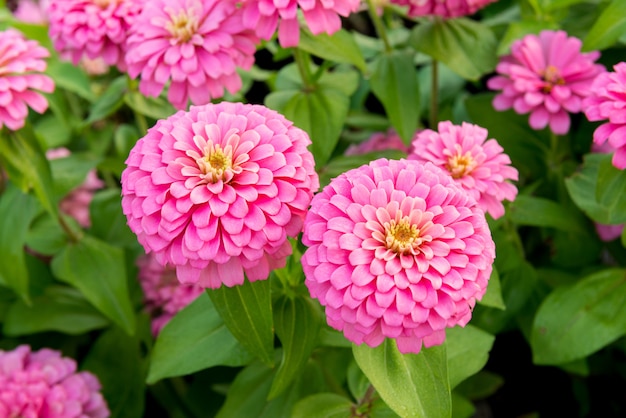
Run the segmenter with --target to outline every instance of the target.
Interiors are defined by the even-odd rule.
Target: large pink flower
[[[412,142],[412,151],[409,155],[409,159],[414,159],[424,162],[429,161],[448,172],[457,183],[474,197],[480,207],[495,219],[501,217],[504,213],[503,200],[513,201],[517,194],[517,188],[506,180],[518,180],[518,172],[511,164],[510,158],[503,153],[503,149],[494,138],[487,140],[488,131],[480,126],[463,122],[461,126],[454,125],[449,121],[439,122],[438,132],[428,129],[417,133]]]
[[[581,111],[582,100],[590,94],[591,85],[595,77],[604,70],[603,65],[593,63],[601,54],[596,51],[580,53],[582,42],[574,37],[568,37],[564,31],[550,31],[546,30],[537,35],[532,34],[514,42],[511,47],[511,54],[502,58],[495,70],[500,74],[488,80],[487,84],[490,89],[503,91],[494,98],[493,105],[496,110],[501,111],[512,108],[519,114],[530,113],[529,123],[533,129],[540,130],[549,125],[551,130],[557,135],[568,133],[570,126],[570,118],[568,113],[577,113]]]
[[[390,0],[392,3],[409,6],[408,15],[414,17],[432,15],[440,16],[446,18],[451,18],[470,15],[475,13],[489,4],[498,0]]]
[[[253,64],[258,40],[253,31],[244,28],[241,11],[235,0],[154,0],[144,10],[132,28],[128,46],[127,60],[131,77],[141,76],[139,88],[144,95],[158,96],[169,81],[168,99],[177,109],[186,109],[189,99],[194,104],[201,105],[224,95],[224,88],[233,94],[241,89],[242,81],[237,72],[237,67],[249,70]]]
[[[282,267],[292,250],[287,237],[294,237],[301,232],[304,218],[312,196],[319,186],[318,176],[315,172],[313,156],[307,148],[310,143],[308,135],[278,113],[263,106],[223,102],[191,107],[189,112],[180,111],[167,119],[158,121],[130,152],[122,178],[122,205],[130,227],[147,252],[154,252],[159,264],[175,266],[179,280],[184,283],[198,283],[201,287],[218,288],[222,283],[230,287],[244,283],[244,272],[250,281],[266,279],[272,269]]]
[[[0,417],[38,418],[42,417],[51,418],[105,418],[110,415],[107,405],[100,392],[100,383],[94,375],[88,372],[76,372],[76,363],[73,359],[61,356],[60,352],[45,348],[34,352],[28,345],[22,345],[11,351],[0,350]]]
[[[91,59],[102,58],[107,65],[116,66],[121,71],[126,71],[125,54],[128,31],[133,21],[141,11],[144,0],[50,0],[48,11],[49,16],[49,35],[55,48],[64,59],[71,60],[75,66],[85,57]]]
[[[294,47],[299,44],[300,28],[298,20],[298,11],[301,10],[307,24],[312,33],[316,35],[323,33],[332,34],[338,31],[341,27],[341,16],[347,17],[351,13],[356,11],[360,4],[360,0],[243,0],[244,20],[246,27],[254,30],[261,39],[270,40],[278,27],[278,38],[282,47]]]
[[[309,247],[301,258],[306,278],[305,282],[310,292],[325,308],[328,324],[344,333],[348,339],[358,344],[379,345],[386,338],[396,339],[400,351],[418,353],[420,349],[444,342],[446,327],[463,326],[470,320],[473,306],[486,290],[495,256],[495,247],[483,212],[472,197],[453,182],[448,174],[432,164],[409,160],[393,160],[379,159],[365,166],[351,170],[334,179],[313,200],[305,221],[303,243]]]
[[[43,113],[48,108],[48,101],[40,92],[51,93],[54,89],[53,79],[41,73],[46,70],[47,64],[44,58],[49,57],[49,52],[35,41],[25,39],[19,31],[13,29],[0,32],[0,129],[5,125],[13,131],[23,127],[28,114],[29,107],[39,113]]]

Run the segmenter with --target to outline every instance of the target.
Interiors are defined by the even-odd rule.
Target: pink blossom
[[[244,272],[250,281],[266,279],[272,269],[282,267],[292,250],[287,237],[294,237],[301,232],[304,218],[313,194],[319,188],[319,180],[314,168],[314,159],[307,147],[310,143],[308,135],[278,113],[260,105],[223,102],[201,106],[192,106],[188,112],[180,111],[165,120],[160,120],[132,149],[126,162],[127,167],[122,174],[122,205],[130,227],[147,252],[153,252],[159,264],[175,266],[178,279],[183,283],[195,283],[204,288],[216,288],[224,284],[229,287],[244,283]]]
[[[266,40],[271,39],[278,27],[278,39],[282,47],[294,47],[298,45],[300,36],[300,28],[298,20],[298,11],[301,10],[307,25],[314,35],[325,33],[330,35],[338,31],[342,24],[340,16],[346,17],[357,10],[360,4],[360,0],[243,0],[244,25],[250,29],[254,29],[259,37]]]
[[[243,28],[242,13],[235,0],[156,0],[150,2],[150,7],[146,7],[131,29],[127,58],[130,76],[134,78],[141,75],[139,90],[145,95],[158,96],[169,81],[168,99],[177,109],[186,109],[189,99],[194,104],[201,105],[224,95],[224,88],[233,94],[241,89],[242,81],[237,72],[237,67],[247,70],[252,67],[258,39],[251,30]]]
[[[14,17],[19,20],[27,23],[43,25],[48,23],[47,10],[49,0],[18,0],[16,9],[13,13]]]
[[[312,297],[317,298],[325,308],[328,324],[357,344],[365,343],[373,347],[382,343],[385,338],[396,339],[399,351],[418,353],[422,348],[440,344],[445,340],[445,328],[457,325],[464,326],[470,319],[475,302],[484,296],[495,256],[495,246],[483,212],[472,197],[453,182],[448,174],[429,162],[379,159],[359,168],[351,170],[334,179],[312,201],[310,210],[306,217],[302,242],[308,247],[301,260],[306,278],[305,283]]]
[[[417,133],[412,142],[412,150],[408,158],[424,162],[429,161],[448,172],[457,184],[472,195],[483,210],[487,212],[495,219],[501,217],[504,213],[503,200],[513,201],[517,194],[517,188],[506,180],[518,180],[518,172],[511,164],[510,158],[504,153],[502,148],[495,139],[487,139],[488,134],[487,130],[479,126],[463,122],[461,126],[454,125],[449,121],[439,122],[438,132],[428,129]]]
[[[594,131],[593,138],[595,144],[603,144],[607,139],[614,152],[612,162],[615,167],[622,170],[626,168],[626,62],[621,62],[613,67],[614,72],[604,72],[597,76],[592,85],[590,95],[583,102],[583,106],[586,117],[591,121],[605,121]]]
[[[116,66],[121,71],[126,71],[125,55],[128,29],[142,8],[143,0],[51,0],[48,10],[49,18],[49,35],[55,48],[64,59],[71,60],[75,66],[85,57],[91,59],[102,58],[107,65]]]
[[[554,31],[544,30],[538,35],[530,34],[512,44],[511,54],[502,58],[496,69],[498,75],[488,80],[487,86],[493,90],[503,90],[494,98],[493,105],[496,110],[501,111],[512,108],[519,114],[530,114],[529,122],[532,129],[540,130],[549,125],[554,134],[566,134],[570,127],[570,118],[568,113],[577,113],[581,111],[582,100],[590,94],[591,85],[595,76],[604,71],[604,66],[593,63],[601,56],[598,51],[580,53],[582,42],[574,37],[568,37],[564,31]]]
[[[28,114],[29,107],[39,113],[45,112],[48,107],[48,101],[40,92],[51,93],[54,89],[53,79],[41,73],[46,70],[47,62],[43,59],[49,57],[49,52],[35,41],[25,39],[19,31],[11,29],[0,32],[0,129],[5,125],[12,130],[17,130],[23,127]]]
[[[138,259],[137,264],[139,268],[138,278],[144,293],[144,301],[148,312],[152,318],[152,333],[156,336],[165,325],[170,321],[173,316],[196,299],[204,290],[204,289],[196,284],[182,284],[177,281],[175,268],[165,267],[158,263],[153,253],[142,256]]]
[[[498,0],[389,0],[392,3],[409,7],[408,11],[408,15],[414,17],[432,15],[440,16],[446,18],[451,18],[470,15],[475,13],[489,4]]]
[[[46,348],[33,352],[28,345],[22,345],[10,351],[0,350],[0,417],[40,418],[107,418],[110,414],[106,403],[100,392],[100,383],[94,375],[85,371],[76,373],[76,363],[73,359],[61,356],[60,352]]]
[[[390,150],[398,150],[406,153],[409,151],[409,147],[405,144],[395,130],[390,129],[386,132],[377,132],[373,134],[366,140],[360,143],[349,146],[345,151],[345,155],[358,155],[372,152]]]

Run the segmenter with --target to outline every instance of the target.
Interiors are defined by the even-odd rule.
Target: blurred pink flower
[[[45,60],[49,55],[48,50],[41,46],[35,41],[25,39],[19,31],[11,29],[0,32],[0,129],[5,125],[12,130],[17,130],[23,127],[28,114],[28,106],[40,114],[48,109],[48,101],[40,92],[51,93],[54,89],[54,81],[42,72],[46,70],[47,64]]]
[[[621,236],[624,228],[624,224],[610,225],[594,222],[595,228],[597,233],[601,240],[607,242],[612,241],[617,238]],[[610,142],[604,142],[600,144],[594,142],[591,146],[591,153],[602,153],[609,154],[615,152],[615,148],[613,148]]]
[[[408,15],[414,17],[430,15],[435,15],[447,18],[451,18],[470,15],[474,14],[480,9],[498,0],[389,0],[392,3],[409,7],[408,11]]]
[[[626,168],[626,62],[621,62],[613,67],[614,72],[605,72],[597,76],[592,85],[590,95],[583,102],[583,106],[586,117],[591,121],[605,121],[594,132],[593,139],[596,144],[600,145],[608,141],[614,152],[612,163],[615,167],[622,170]]]
[[[166,267],[157,262],[153,253],[142,256],[136,261],[139,268],[138,278],[144,293],[144,301],[148,312],[152,318],[152,332],[155,337],[170,320],[173,316],[196,299],[205,289],[195,284],[180,284],[176,277],[176,273],[174,268]]]
[[[159,264],[174,266],[181,283],[195,283],[204,288],[217,288],[224,284],[229,287],[243,283],[245,274],[250,281],[266,279],[272,269],[282,267],[292,250],[287,237],[295,237],[301,232],[304,218],[313,194],[319,188],[319,180],[314,168],[314,159],[307,147],[310,143],[308,135],[278,113],[260,105],[222,102],[203,106],[192,106],[188,112],[180,111],[165,120],[160,120],[132,149],[126,162],[127,167],[122,174],[122,206],[130,227],[147,252],[154,252]]]
[[[185,109],[189,101],[200,106],[224,95],[224,88],[233,94],[241,89],[242,83],[236,67],[248,70],[252,67],[258,39],[253,32],[243,27],[242,13],[235,0],[154,0],[144,10],[132,28],[128,43],[127,59],[130,77],[141,76],[139,89],[143,94],[157,97],[169,81],[168,99],[176,109]]]
[[[61,356],[60,352],[46,348],[33,352],[28,345],[22,345],[10,351],[0,350],[0,417],[41,418],[104,418],[110,415],[106,402],[100,392],[100,383],[94,375],[85,371],[76,373],[76,363],[73,359]]]
[[[448,174],[432,164],[409,160],[392,160],[380,159],[339,176],[314,197],[306,217],[302,242],[309,247],[301,259],[306,278],[305,282],[312,297],[317,298],[325,308],[328,325],[342,331],[351,342],[377,347],[386,338],[396,339],[399,351],[417,353],[421,348],[441,344],[445,338],[445,328],[457,325],[463,326],[470,320],[473,306],[486,290],[495,256],[495,246],[483,212],[472,197],[455,184]]]
[[[479,126],[463,122],[461,126],[454,125],[449,121],[439,122],[438,132],[428,129],[417,133],[412,142],[412,150],[408,158],[424,162],[429,161],[448,172],[457,184],[472,195],[483,210],[488,212],[495,220],[504,214],[503,200],[513,201],[517,194],[517,188],[507,180],[518,180],[518,171],[510,165],[511,161],[495,139],[487,139],[488,134],[487,130]]]
[[[386,132],[377,132],[373,134],[366,140],[358,144],[351,145],[345,150],[345,155],[358,155],[372,152],[390,150],[398,150],[406,153],[409,151],[409,147],[405,144],[395,130],[390,129]]]
[[[314,35],[325,33],[330,35],[338,31],[342,24],[340,16],[346,17],[357,10],[361,0],[244,0],[242,5],[244,12],[244,23],[247,28],[254,29],[259,37],[266,40],[271,39],[278,27],[278,39],[282,47],[294,47],[298,45],[300,36],[300,28],[298,20],[298,10],[301,10],[307,25]]]
[[[48,0],[19,0],[17,3],[17,8],[13,13],[15,18],[23,22],[42,25],[48,23],[48,18],[46,10],[49,2]]]
[[[593,79],[605,69],[602,65],[593,63],[601,56],[598,51],[580,53],[582,42],[574,37],[568,37],[566,32],[544,30],[538,35],[530,34],[512,44],[511,54],[502,58],[496,69],[498,75],[488,80],[487,86],[493,90],[503,90],[494,98],[493,105],[496,110],[501,111],[512,108],[519,114],[530,113],[529,123],[533,129],[540,130],[549,125],[552,132],[559,135],[566,134],[570,127],[570,118],[568,113],[577,113],[581,111],[583,98],[589,95]]]

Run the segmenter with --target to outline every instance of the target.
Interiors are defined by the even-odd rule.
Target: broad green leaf
[[[452,418],[470,418],[475,416],[476,410],[472,402],[463,396],[455,392],[452,392],[451,400],[452,402]]]
[[[124,102],[132,109],[142,115],[155,119],[165,119],[174,114],[176,110],[167,100],[160,96],[156,98],[151,97],[147,97],[137,91],[128,91],[124,96]]]
[[[117,324],[129,334],[133,334],[135,327],[135,316],[131,304],[128,290],[124,254],[120,248],[114,247],[86,234],[78,243],[71,243],[55,256],[52,260],[51,266],[55,277],[77,288],[85,297],[89,301],[105,315]]]
[[[89,172],[97,166],[99,159],[90,154],[82,153],[73,153],[66,157],[53,159],[49,162],[54,182],[54,193],[60,199],[79,186],[83,184]]]
[[[37,137],[43,139],[43,148],[48,149],[61,147],[70,142],[73,133],[72,128],[54,113],[50,112],[37,119],[34,123],[33,127]]]
[[[575,4],[586,2],[588,0],[540,0],[541,4],[543,10],[548,11],[566,8]]]
[[[48,65],[46,72],[54,81],[57,89],[60,88],[67,90],[80,96],[90,102],[94,101],[97,98],[92,89],[90,80],[86,73],[76,66],[69,62],[55,60],[51,60]]]
[[[536,314],[530,339],[534,363],[540,365],[549,364],[553,365],[571,362],[593,353],[626,334],[626,269],[606,269],[586,277],[574,285],[556,288],[543,302]]]
[[[365,344],[353,345],[353,354],[358,364],[385,402],[397,413],[404,418],[412,417],[427,418],[451,417],[450,385],[448,379],[447,358],[445,345],[424,349],[418,354],[401,354],[398,350],[395,340],[385,339],[382,344],[374,348],[369,347]]]
[[[313,35],[307,30],[302,30],[300,40],[297,47],[312,54],[330,61],[353,64],[362,72],[366,72],[366,66],[364,58],[359,49],[351,33],[343,28],[332,35],[328,35],[324,33],[317,35]]]
[[[213,303],[229,330],[250,353],[256,355],[265,363],[271,366],[274,364],[274,337],[270,285],[269,280],[261,280],[253,282],[246,280],[244,284],[231,287],[223,286],[217,289],[208,289],[207,291]]]
[[[225,325],[207,294],[203,293],[193,302],[187,306],[171,319],[160,332],[152,351],[147,383],[152,384],[163,378],[186,375],[211,367],[219,365],[236,367],[244,365],[250,362],[253,356],[246,351],[233,336]]]
[[[494,373],[484,370],[483,370],[463,381],[456,387],[454,391],[470,399],[484,399],[496,393],[504,383],[504,379],[500,376]]]
[[[125,160],[128,156],[131,150],[135,145],[141,135],[139,133],[137,129],[134,125],[126,124],[121,124],[115,129],[114,139],[114,143],[117,154]]]
[[[467,325],[465,328],[457,327],[447,329],[446,334],[446,348],[448,360],[448,370],[450,386],[452,389],[468,377],[473,375],[478,372],[486,365],[495,337],[492,335],[472,325]]]
[[[501,286],[499,274],[497,269],[494,264],[487,289],[482,299],[478,302],[482,305],[504,310],[506,307],[502,298]]]
[[[112,114],[120,108],[124,102],[124,95],[128,86],[127,76],[120,76],[109,84],[103,94],[94,101],[90,108],[89,114],[84,123],[89,124],[104,119]]]
[[[598,50],[602,50],[611,46],[623,35],[626,30],[626,0],[612,0],[591,28],[584,39],[582,49],[585,51]]]
[[[351,361],[348,367],[347,374],[347,379],[348,387],[353,398],[358,400],[362,399],[365,395],[368,389],[371,385],[369,381],[363,372],[359,367],[356,361]]]
[[[121,190],[113,188],[108,188],[95,193],[90,204],[90,213],[92,224],[89,232],[96,237],[106,242],[128,248],[136,248],[138,244],[136,237],[129,228],[127,224],[127,220],[121,209]]]
[[[26,237],[26,246],[37,253],[43,255],[51,256],[62,250],[68,243],[69,238],[58,222],[50,217],[48,213],[43,212],[40,216],[36,217],[32,223]]]
[[[353,404],[350,399],[333,393],[320,393],[305,398],[297,402],[293,410],[292,418],[344,418],[353,416],[352,411]]]
[[[522,225],[553,228],[565,231],[576,231],[583,234],[585,231],[580,224],[580,218],[563,206],[549,199],[524,195],[520,195],[509,205],[508,212],[510,219],[518,225]]]

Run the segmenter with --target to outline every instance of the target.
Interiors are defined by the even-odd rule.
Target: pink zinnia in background
[[[424,162],[429,161],[448,172],[457,184],[472,195],[483,210],[487,212],[495,219],[501,217],[505,212],[502,200],[513,201],[517,194],[517,188],[508,180],[518,180],[518,171],[510,165],[511,161],[495,139],[487,140],[488,134],[487,130],[479,126],[464,122],[460,126],[454,125],[449,121],[439,122],[438,131],[428,129],[417,133],[412,142],[412,150],[408,158]]]
[[[271,39],[278,27],[278,37],[281,47],[294,47],[298,45],[300,36],[300,28],[298,20],[298,10],[301,10],[307,25],[314,35],[325,33],[330,35],[338,31],[342,24],[340,16],[346,17],[357,10],[360,4],[360,0],[244,0],[242,5],[244,12],[244,24],[250,29],[254,29],[259,37],[266,40]]]
[[[440,16],[446,18],[451,18],[470,15],[475,13],[480,9],[498,0],[390,0],[390,2],[400,5],[408,6],[408,15],[414,17],[432,15]]]
[[[306,218],[302,241],[308,248],[301,258],[306,278],[305,283],[312,297],[317,298],[325,308],[328,324],[344,333],[347,338],[357,344],[365,343],[372,347],[381,344],[386,337],[396,339],[399,351],[417,353],[421,348],[441,344],[445,338],[445,328],[457,325],[463,326],[470,320],[473,306],[486,290],[495,256],[495,247],[483,212],[472,197],[455,184],[448,174],[431,163],[423,163],[412,160],[393,160],[379,159],[359,168],[351,170],[334,179],[313,200]]]
[[[195,283],[206,288],[216,288],[224,284],[228,287],[244,283],[244,272],[250,281],[266,279],[272,269],[283,267],[292,247],[286,238],[297,236],[301,232],[304,218],[313,194],[319,188],[319,180],[314,168],[314,159],[307,147],[310,143],[308,135],[278,113],[260,105],[222,102],[203,106],[192,106],[188,112],[180,111],[167,119],[159,121],[132,149],[126,162],[127,167],[122,174],[122,206],[130,227],[147,252],[153,252],[159,264],[175,266],[178,279],[183,283]]]
[[[596,77],[592,85],[590,94],[583,102],[583,106],[586,117],[591,121],[605,121],[594,132],[593,137],[594,143],[601,145],[607,140],[614,152],[612,162],[617,169],[626,169],[626,62],[620,62],[613,67],[614,72],[605,72]]]
[[[10,351],[0,350],[0,417],[44,418],[107,418],[110,414],[106,403],[100,392],[100,383],[94,375],[86,371],[76,372],[76,363],[73,359],[61,356],[60,352],[46,348],[33,352],[28,345],[22,345]]]
[[[136,261],[139,268],[138,279],[143,290],[145,306],[152,319],[151,327],[153,335],[156,336],[166,324],[170,321],[173,316],[196,299],[205,289],[195,284],[182,284],[177,280],[175,268],[161,266],[152,253],[142,256]]]
[[[561,135],[570,131],[570,117],[568,113],[577,113],[581,111],[582,100],[590,94],[592,82],[596,76],[605,70],[602,65],[593,63],[601,56],[598,51],[580,53],[582,42],[574,37],[568,37],[566,32],[545,30],[538,35],[530,34],[512,44],[511,54],[502,58],[496,69],[498,75],[488,80],[487,86],[493,90],[503,90],[494,97],[493,105],[496,110],[501,111],[512,108],[519,114],[530,113],[529,124],[533,129],[540,130],[549,125],[553,133]]]
[[[133,26],[128,42],[127,59],[130,77],[140,76],[139,90],[145,95],[157,97],[169,82],[168,99],[176,109],[186,109],[189,101],[200,106],[223,96],[226,88],[232,95],[241,89],[242,82],[236,68],[248,70],[252,67],[258,39],[252,30],[244,29],[241,10],[235,0],[154,0],[146,7]]]
[[[126,70],[125,56],[127,33],[132,23],[142,8],[143,0],[51,0],[48,10],[49,26],[49,35],[55,48],[60,54],[62,58],[70,60],[76,66],[83,57],[91,59],[102,58],[107,65],[116,66],[121,72]]]
[[[398,150],[406,153],[409,151],[409,147],[405,144],[394,129],[390,129],[386,132],[378,132],[374,133],[366,140],[358,144],[351,145],[345,150],[345,155],[359,155],[377,151]]]
[[[35,1],[37,0],[19,0],[17,3],[17,7],[13,13],[14,17],[19,20],[27,23],[36,24],[47,24],[48,20],[47,11],[46,13],[49,1],[45,0]]]

